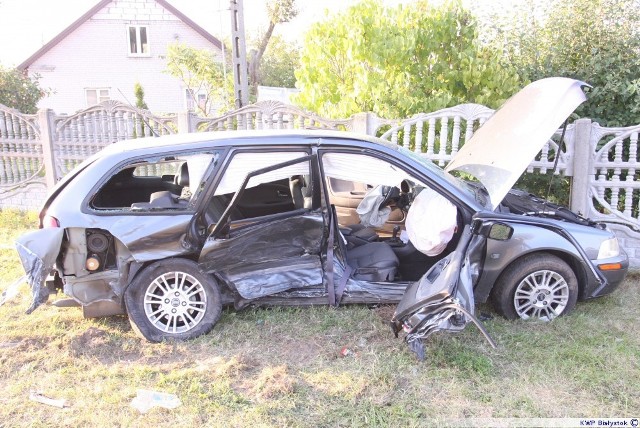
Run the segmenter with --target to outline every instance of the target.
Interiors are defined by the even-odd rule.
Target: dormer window
[[[150,56],[150,48],[149,50],[147,27],[145,26],[128,26],[128,52],[129,56]]]

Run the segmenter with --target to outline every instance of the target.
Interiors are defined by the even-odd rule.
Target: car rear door
[[[211,234],[204,244],[199,259],[200,267],[221,279],[242,298],[249,300],[271,295],[291,289],[323,288],[323,272],[321,250],[326,231],[325,220],[319,208],[320,197],[313,197],[314,203],[309,207],[296,207],[290,196],[287,204],[273,204],[287,208],[277,212],[269,212],[270,198],[263,198],[259,189],[271,190],[267,183],[279,183],[299,175],[313,176],[315,157],[303,152],[280,152],[236,154],[227,166],[210,202],[218,212],[209,215]],[[241,200],[253,205],[266,204],[254,208],[252,217],[245,218],[239,208]],[[216,197],[230,194],[229,189],[231,194],[229,202],[221,213]],[[245,175],[249,162],[266,167],[251,170]],[[286,199],[283,195],[276,194],[277,198]],[[252,195],[259,196],[252,200]]]

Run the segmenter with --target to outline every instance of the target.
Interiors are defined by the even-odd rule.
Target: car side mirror
[[[514,229],[507,224],[498,222],[494,220],[489,220],[475,219],[472,225],[472,233],[483,236],[488,238],[501,241],[505,241],[511,239]]]
[[[513,235],[514,229],[510,226],[506,224],[502,223],[495,223],[491,226],[488,237],[495,240],[504,241],[511,239],[512,235]]]

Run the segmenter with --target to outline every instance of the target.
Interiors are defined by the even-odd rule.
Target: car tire
[[[578,282],[575,274],[569,265],[561,259],[553,255],[545,253],[539,253],[526,256],[512,263],[501,275],[492,292],[492,299],[494,307],[498,313],[509,319],[515,319],[549,321],[556,317],[568,314],[576,305],[578,293]]]
[[[194,261],[183,259],[168,259],[151,264],[138,274],[125,292],[125,303],[129,319],[133,329],[138,335],[152,342],[159,342],[167,340],[187,340],[208,333],[220,318],[222,307],[218,285],[212,277],[202,272]]]

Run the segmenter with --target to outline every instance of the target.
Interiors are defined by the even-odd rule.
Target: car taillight
[[[56,227],[54,228],[60,227],[60,224],[57,218],[54,217],[49,215],[45,215],[42,221],[42,228],[49,228]]]

